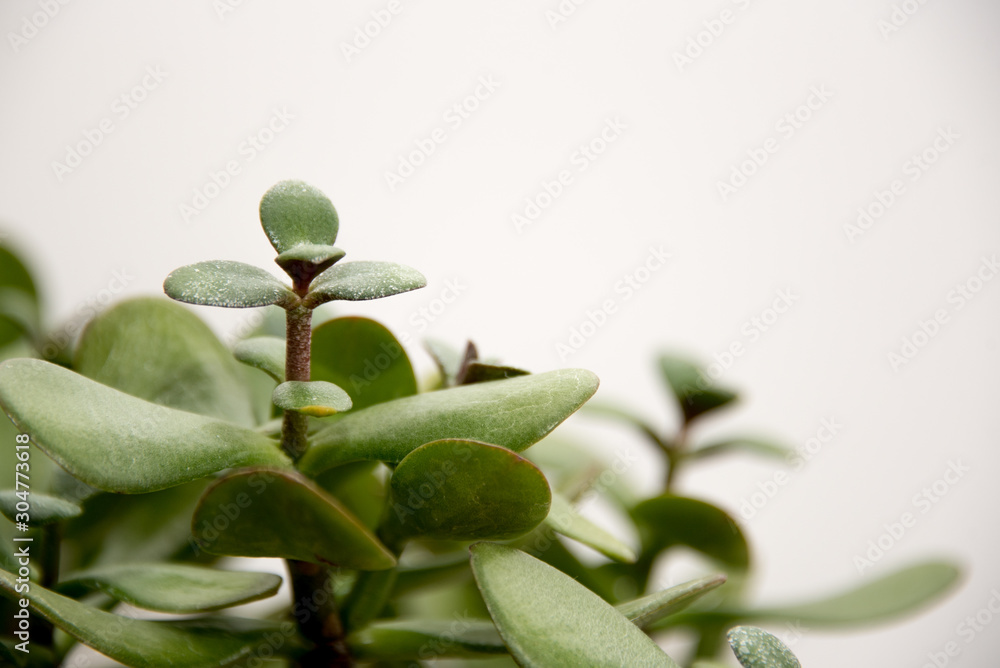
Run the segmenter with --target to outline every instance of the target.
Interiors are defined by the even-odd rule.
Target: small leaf
[[[516,452],[522,451],[542,438],[581,406],[597,390],[598,378],[588,370],[566,369],[420,394],[380,404],[347,414],[315,435],[310,449],[299,462],[301,471],[312,476],[336,465],[358,460],[378,460],[397,463],[415,448],[432,441],[450,438],[462,438],[500,445]]]
[[[644,501],[632,510],[643,540],[643,553],[649,555],[655,555],[676,545],[686,545],[722,563],[738,569],[747,569],[749,562],[749,552],[746,540],[735,521],[721,509],[702,501],[678,496],[665,495]]]
[[[304,304],[308,309],[333,300],[361,301],[386,297],[425,287],[426,278],[416,270],[406,266],[388,262],[357,261],[338,264],[322,273],[312,284],[310,292],[304,299]]]
[[[506,654],[507,650],[492,622],[464,618],[454,620],[410,619],[376,622],[348,636],[347,642],[355,658],[370,661],[399,661],[435,658],[481,658],[489,655]]]
[[[391,516],[401,527],[403,534],[449,540],[509,539],[525,534],[543,521],[548,513],[551,494],[544,475],[526,459],[503,447],[463,440],[442,440],[426,444],[412,451],[397,466],[390,481],[392,495]]]
[[[40,360],[16,359],[0,363],[0,405],[22,431],[31,435],[34,443],[68,471],[87,484],[104,490],[125,493],[150,492],[200,478],[225,468],[250,465],[290,466],[290,462],[270,438],[236,425],[150,403],[95,382],[61,367]]]
[[[713,575],[678,585],[616,606],[617,610],[640,628],[644,629],[663,618],[680,611],[705,594],[726,582],[726,575]]]
[[[315,328],[313,332],[311,355],[311,379],[331,382],[345,389],[350,396],[355,410],[417,393],[417,383],[411,362],[401,344],[384,326],[370,319],[358,317],[343,317],[330,320]]]
[[[750,626],[739,626],[731,629],[727,634],[728,641],[735,655],[744,668],[801,668],[801,664],[788,647],[773,635],[759,628]]]
[[[225,475],[205,491],[192,520],[192,531],[197,542],[207,551],[216,554],[256,557],[277,557],[365,570],[380,570],[394,567],[396,560],[386,547],[346,509],[311,481],[294,472],[262,469],[247,469]]]
[[[559,495],[553,495],[551,509],[545,523],[557,532],[592,548],[614,560],[629,563],[635,562],[637,556],[627,545],[606,531],[578,513],[568,501]]]
[[[429,338],[424,340],[424,346],[434,361],[441,375],[441,385],[447,387],[455,385],[455,380],[462,366],[463,359],[460,352],[443,341]]]
[[[202,262],[182,267],[173,271],[164,282],[164,292],[171,298],[185,303],[232,308],[242,308],[275,305],[284,306],[295,302],[297,296],[280,281],[265,270],[240,262],[218,260]]]
[[[36,527],[78,516],[82,513],[82,509],[76,504],[60,498],[32,491],[28,497],[28,502],[30,506],[30,526]],[[13,523],[18,512],[16,506],[21,500],[16,494],[16,489],[0,490],[0,512]]]
[[[270,573],[234,572],[189,565],[169,563],[130,563],[98,569],[78,574],[59,584],[60,591],[73,595],[92,589],[100,590],[114,599],[145,609],[163,612],[186,613],[213,611],[273,596],[281,586],[281,577]]]
[[[744,438],[729,438],[713,442],[690,451],[687,455],[691,459],[702,459],[730,452],[743,451],[764,456],[780,459],[786,459],[793,451],[785,447],[767,440],[750,437]]]
[[[18,590],[15,575],[0,570],[0,594],[15,600],[26,597],[32,610],[82,643],[117,661],[136,668],[214,668],[230,665],[250,655],[260,644],[266,644],[265,635],[278,631],[274,625],[255,621],[232,618],[225,620],[200,619],[187,622],[162,622],[133,619],[96,609],[36,585],[25,592]]]
[[[260,217],[262,226],[272,245],[278,253],[285,253],[300,245],[316,245],[333,246],[339,230],[338,215],[331,201],[318,189],[301,181],[287,180],[275,185],[264,195],[260,203]]]
[[[514,548],[491,543],[479,543],[472,546],[472,569],[491,616],[506,645],[519,664],[525,666],[636,666],[678,668],[676,663],[636,626],[598,596],[556,569]]]
[[[0,348],[19,338],[25,332],[36,335],[40,331],[38,293],[30,272],[20,258],[10,248],[0,245]]]
[[[352,405],[350,397],[345,391],[336,385],[323,381],[287,381],[278,385],[273,392],[272,400],[275,405],[284,410],[289,410],[316,417],[325,417],[349,410]]]
[[[529,372],[515,367],[493,365],[477,362],[472,362],[466,366],[464,374],[461,379],[461,384],[466,385],[495,380],[499,380],[521,376],[530,374]]]
[[[331,266],[345,256],[345,251],[330,245],[300,244],[276,256],[275,262],[289,273],[293,273],[297,267],[304,269],[311,275],[317,275]]]
[[[163,298],[138,298],[119,303],[103,312],[87,325],[76,352],[73,368],[93,380],[142,399],[166,406],[218,418],[249,427],[255,424],[251,400],[240,366],[233,359],[231,353],[205,324],[185,307]]]
[[[622,422],[636,428],[646,435],[649,439],[658,444],[662,444],[661,437],[657,434],[657,430],[644,419],[629,409],[602,401],[594,401],[587,404],[583,411],[584,415],[608,418]]]
[[[685,421],[689,422],[702,414],[726,405],[737,399],[737,394],[726,389],[716,387],[704,372],[693,364],[683,359],[663,354],[659,360],[661,373],[681,406]]]
[[[280,383],[284,381],[286,344],[285,340],[277,337],[261,336],[245,340],[236,344],[233,350],[234,357],[242,363],[261,370],[268,374],[275,380]]]

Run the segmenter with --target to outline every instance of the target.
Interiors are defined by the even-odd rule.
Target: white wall
[[[375,316],[416,341],[426,333],[458,343],[471,335],[485,352],[534,370],[577,365],[599,373],[604,398],[627,401],[665,427],[675,424],[652,365],[656,350],[677,348],[709,361],[736,343],[744,346],[721,377],[747,394],[742,406],[704,431],[764,430],[792,445],[804,444],[831,417],[844,426],[745,527],[757,551],[760,601],[786,600],[867,580],[926,555],[951,555],[969,569],[961,590],[931,612],[893,627],[841,635],[809,631],[794,647],[806,666],[879,665],[918,666],[953,639],[963,651],[950,665],[991,666],[1000,647],[1000,620],[967,643],[955,628],[985,605],[999,586],[997,392],[999,281],[986,281],[971,300],[955,296],[998,251],[998,6],[989,0],[841,2],[726,0],[703,2],[518,1],[334,3],[262,0],[73,2],[8,0],[1,6],[0,225],[46,274],[46,296],[57,327],[126,284],[120,295],[156,293],[169,270],[194,261],[224,257],[270,266],[273,254],[256,221],[258,198],[277,180],[300,177],[327,191],[342,214],[341,245],[352,259],[389,259],[413,265],[429,276],[426,290],[342,311]],[[691,474],[684,491],[716,500],[733,512],[777,470],[768,462],[737,458]],[[918,522],[871,568],[860,574],[853,559],[908,510]],[[953,459],[972,468],[926,514],[912,498],[944,474]],[[577,352],[561,355],[557,347],[609,298],[617,309]],[[511,220],[564,169],[569,185],[536,219],[520,228]],[[431,135],[444,139],[414,173],[392,189],[384,175]],[[912,359],[895,370],[888,357],[936,313],[946,320]],[[230,161],[240,172],[196,216],[180,212]],[[645,262],[653,246],[671,256],[634,295],[616,285]],[[735,191],[723,196],[717,184],[764,146],[768,159]],[[895,202],[865,230],[846,229],[897,180]],[[782,290],[794,295],[793,305],[765,332],[749,332]],[[374,13],[392,20],[356,54],[343,51]],[[89,133],[101,141],[71,172],[55,166]],[[615,140],[592,162],[576,153],[610,122]],[[199,310],[223,334],[241,325],[248,313]],[[419,314],[447,292],[449,281],[461,284],[459,295],[432,323]],[[290,116],[260,152],[243,143],[277,117]],[[601,431],[596,446],[645,448],[624,433]],[[447,111],[477,91],[482,99],[466,119]],[[945,151],[924,171],[911,161],[936,145]],[[676,59],[694,39],[708,44],[686,64]],[[634,470],[646,489],[658,478],[654,466]],[[121,96],[145,98],[130,109]],[[784,116],[809,117],[794,128]]]

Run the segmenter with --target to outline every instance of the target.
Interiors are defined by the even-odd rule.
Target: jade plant
[[[715,505],[675,494],[676,474],[686,463],[741,447],[772,454],[781,449],[747,438],[691,447],[692,427],[736,398],[711,384],[696,365],[665,355],[660,364],[683,417],[679,433],[669,438],[629,411],[603,405],[590,410],[637,426],[665,457],[668,473],[662,495],[634,499],[621,472],[549,434],[590,399],[599,385],[594,374],[577,368],[535,373],[482,360],[473,344],[460,353],[439,342],[426,342],[440,373],[418,384],[408,353],[388,329],[368,318],[320,316],[329,302],[378,299],[424,287],[424,276],[407,266],[375,261],[342,261],[337,210],[322,192],[302,182],[285,181],[268,190],[260,203],[260,221],[290,285],[263,269],[226,259],[177,268],[164,282],[165,295],[185,304],[267,310],[259,331],[228,349],[189,308],[163,298],[135,298],[112,306],[89,321],[71,355],[44,345],[37,288],[18,256],[0,247],[0,404],[12,423],[0,425],[0,510],[7,518],[0,530],[0,663],[23,667],[67,665],[78,643],[129,666],[418,666],[446,658],[472,666],[679,666],[653,639],[682,627],[696,636],[695,651],[681,663],[708,668],[728,651],[746,668],[780,668],[800,665],[784,642],[752,624],[798,619],[811,627],[870,623],[922,605],[950,586],[957,574],[949,564],[924,563],[830,600],[757,609],[744,601],[751,554],[737,522]],[[620,507],[641,537],[636,550],[579,512],[574,504],[597,493]],[[669,587],[653,584],[653,569],[678,545],[702,552],[710,562],[704,576]],[[237,570],[229,557],[281,559],[282,572]],[[286,581],[291,594],[266,608],[237,606],[274,597]]]

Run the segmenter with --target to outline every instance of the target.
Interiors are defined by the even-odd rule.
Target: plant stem
[[[688,434],[688,423],[686,420],[681,426],[673,443],[665,444],[664,451],[667,457],[667,471],[665,483],[665,493],[673,493],[673,488],[680,465],[684,457],[687,448]]]
[[[301,306],[297,306],[287,310],[286,321],[286,362],[285,377],[286,381],[310,381],[311,311]],[[300,458],[307,448],[308,417],[300,413],[286,410],[283,417],[282,432],[282,449],[294,460]]]

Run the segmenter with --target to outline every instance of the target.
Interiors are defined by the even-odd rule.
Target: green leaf
[[[364,261],[357,261],[338,264],[323,272],[312,284],[310,292],[304,299],[304,304],[308,309],[333,300],[359,301],[383,298],[421,288],[426,285],[426,278],[419,272],[407,266],[388,262]]]
[[[750,437],[743,438],[731,438],[715,441],[688,452],[686,456],[692,459],[702,459],[731,452],[743,451],[784,460],[794,451],[767,440]]]
[[[735,655],[744,668],[801,668],[801,664],[788,647],[776,637],[759,628],[750,626],[739,626],[731,629],[727,634],[728,641]]]
[[[677,664],[638,628],[606,602],[568,576],[529,555],[509,547],[490,543],[472,545],[472,569],[491,616],[506,645],[519,664],[525,666],[659,666],[678,668]]]
[[[289,250],[279,254],[274,261],[287,272],[293,274],[300,269],[304,269],[311,275],[315,276],[331,266],[345,256],[344,251],[331,245],[302,244],[293,247]]]
[[[378,525],[385,509],[386,490],[384,466],[378,462],[369,462],[361,461],[348,464],[328,470],[316,478],[315,482],[350,511],[368,528],[374,530]]]
[[[184,306],[161,298],[140,298],[119,303],[96,317],[85,329],[75,356],[74,369],[95,381],[157,404],[218,418],[249,427],[255,424],[251,400],[240,366],[208,327]]]
[[[514,367],[494,365],[477,362],[471,362],[466,366],[464,375],[462,376],[460,384],[467,385],[482,382],[512,378],[520,376],[529,375],[528,371]]]
[[[646,435],[650,440],[657,444],[663,443],[655,428],[644,419],[629,409],[602,401],[595,401],[587,404],[583,411],[584,415],[607,418],[622,422],[636,428]]]
[[[241,308],[291,304],[297,299],[296,295],[279,280],[263,269],[242,262],[215,260],[188,265],[175,270],[166,278],[163,287],[166,294],[173,299],[190,304],[235,308]]]
[[[678,496],[665,495],[644,501],[633,509],[633,515],[643,540],[643,554],[653,555],[677,545],[689,546],[722,563],[738,569],[746,569],[749,564],[749,551],[746,540],[736,522],[722,510],[702,501]]]
[[[551,495],[545,476],[528,460],[505,448],[488,444],[456,439],[436,441],[415,449],[398,464],[391,478],[392,516],[406,535],[450,540],[509,539],[525,534],[543,521],[548,513]]]
[[[295,472],[261,469],[248,469],[225,475],[205,491],[192,520],[192,531],[197,542],[206,551],[217,554],[256,557],[277,557],[365,570],[380,570],[394,567],[396,559],[380,541],[337,501],[309,480]]]
[[[675,586],[616,606],[617,610],[640,628],[644,629],[663,618],[680,611],[705,594],[725,583],[726,579],[725,575],[708,576]]]
[[[323,381],[286,381],[277,386],[272,395],[272,400],[275,405],[284,410],[294,411],[315,417],[325,417],[349,410],[352,405],[350,396],[342,389],[335,384]]]
[[[262,370],[279,383],[284,382],[285,364],[286,340],[276,337],[262,336],[245,340],[237,343],[233,350],[234,357],[244,364]]]
[[[452,386],[463,364],[463,356],[459,351],[443,341],[429,338],[424,340],[424,346],[434,361],[441,375],[441,386]]]
[[[506,654],[507,650],[495,628],[491,622],[465,618],[451,620],[411,619],[376,622],[348,636],[347,642],[355,658],[370,661],[398,661],[422,659],[465,658],[479,658],[485,655]]]
[[[24,263],[10,248],[0,245],[0,347],[6,346],[26,332],[37,335],[40,329],[38,295],[36,287],[29,271]]]
[[[755,621],[800,621],[811,626],[820,627],[858,626],[888,620],[924,607],[942,596],[956,584],[961,574],[958,568],[951,563],[931,561],[907,567],[844,593],[813,602],[779,607],[763,607],[759,609],[733,612],[742,620]]]
[[[311,379],[331,382],[345,389],[351,397],[355,410],[417,393],[417,384],[412,365],[401,344],[384,326],[370,319],[358,317],[342,317],[325,322],[313,331],[311,354]]]
[[[31,609],[81,642],[117,661],[136,668],[216,668],[229,665],[252,654],[257,647],[266,643],[265,633],[275,633],[274,625],[233,618],[225,621],[204,619],[187,622],[162,622],[133,619],[96,609],[36,585],[26,592],[18,592],[15,575],[0,570],[0,593],[12,599],[28,598]]]
[[[107,387],[56,365],[37,360],[18,359],[0,363],[0,405],[22,431],[31,435],[34,443],[64,468],[85,483],[103,490],[125,493],[150,492],[200,478],[225,468],[251,465],[290,466],[290,462],[270,438],[236,425],[154,404]]]
[[[331,201],[318,189],[301,181],[287,180],[278,183],[268,190],[260,202],[260,218],[262,226],[272,245],[278,253],[284,253],[299,245],[334,245],[339,228],[338,215]]]
[[[718,388],[699,367],[683,359],[668,355],[662,355],[659,360],[662,375],[679,403],[686,423],[705,413],[722,407],[737,399],[737,394],[727,389]]]
[[[349,413],[315,435],[310,449],[300,461],[300,470],[311,476],[339,464],[357,460],[377,460],[399,462],[416,447],[432,441],[450,438],[461,438],[496,444],[519,453],[542,438],[581,406],[597,390],[598,378],[588,370],[566,369],[505,380],[470,385],[402,398]]]
[[[217,610],[273,596],[281,586],[281,577],[270,573],[234,572],[189,565],[169,563],[129,563],[93,570],[78,574],[59,584],[59,591],[71,595],[76,595],[92,589],[100,590],[114,599],[145,609],[173,613],[191,613]]]
[[[553,530],[592,548],[610,558],[620,562],[633,563],[636,559],[635,553],[624,543],[580,514],[576,512],[571,503],[559,495],[553,495],[551,509],[545,521]]]
[[[34,528],[80,515],[83,510],[76,504],[63,499],[37,492],[31,492],[28,497],[30,524]],[[17,505],[21,500],[16,494],[16,489],[0,490],[0,512],[13,523],[18,512]]]

